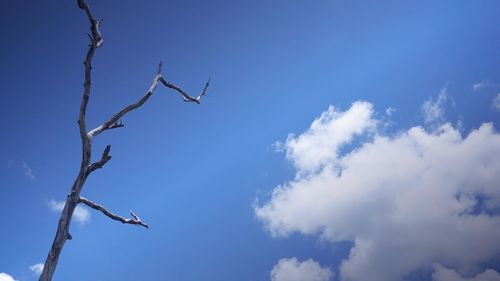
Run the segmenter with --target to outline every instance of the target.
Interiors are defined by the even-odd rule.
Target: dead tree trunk
[[[99,29],[102,20],[96,20],[92,14],[87,3],[83,0],[77,0],[78,7],[85,11],[87,17],[90,23],[90,42],[84,63],[85,73],[83,94],[80,107],[78,121],[79,129],[82,145],[82,158],[79,172],[67,197],[65,205],[62,211],[54,241],[48,255],[42,272],[38,281],[51,281],[57,265],[60,254],[66,241],[72,239],[72,237],[69,232],[70,223],[75,209],[78,204],[82,203],[101,212],[110,218],[125,223],[138,225],[148,228],[148,225],[141,220],[135,213],[131,211],[132,218],[124,218],[109,211],[104,207],[80,196],[83,187],[88,176],[96,170],[101,168],[111,159],[110,152],[111,145],[107,145],[104,150],[99,161],[91,163],[92,139],[104,131],[111,129],[119,128],[124,126],[121,120],[127,113],[142,106],[149,98],[153,93],[159,82],[165,86],[178,92],[182,97],[185,102],[193,102],[199,104],[202,97],[204,96],[209,85],[209,80],[205,85],[202,91],[197,97],[193,97],[188,94],[179,87],[165,80],[162,76],[162,63],[159,64],[156,75],[153,80],[151,85],[145,95],[136,102],[125,107],[99,126],[87,132],[86,121],[86,109],[90,97],[92,61],[95,51],[102,46],[103,39]]]

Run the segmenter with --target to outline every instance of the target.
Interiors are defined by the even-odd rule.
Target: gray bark
[[[80,194],[89,175],[96,170],[102,168],[111,158],[110,153],[111,145],[106,146],[99,161],[91,164],[92,139],[104,131],[111,129],[119,128],[124,126],[121,120],[127,113],[140,107],[147,101],[160,82],[167,87],[178,92],[186,102],[193,102],[199,104],[202,97],[206,95],[206,91],[209,85],[208,81],[198,97],[192,97],[179,87],[165,80],[161,75],[162,65],[160,61],[156,75],[145,95],[136,102],[125,107],[99,126],[87,132],[86,121],[86,111],[90,96],[92,67],[92,60],[95,52],[103,43],[103,38],[99,29],[102,20],[96,20],[93,16],[87,3],[83,0],[77,0],[78,8],[84,10],[90,23],[90,41],[84,63],[85,70],[83,95],[80,106],[78,122],[81,141],[82,143],[82,157],[79,172],[68,195],[58,223],[56,234],[52,245],[45,262],[44,268],[40,276],[39,281],[51,281],[53,277],[62,250],[66,241],[72,239],[69,230],[70,225],[73,214],[77,205],[81,203],[101,212],[108,217],[126,224],[132,224],[149,228],[135,213],[131,211],[132,219],[124,218],[109,211],[104,207],[80,196]]]

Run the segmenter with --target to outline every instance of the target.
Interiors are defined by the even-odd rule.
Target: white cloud
[[[384,281],[401,280],[405,275],[436,263],[443,264],[458,269],[478,264],[500,254],[500,216],[487,209],[500,202],[500,156],[500,134],[496,133],[492,124],[484,124],[465,137],[448,123],[431,133],[418,126],[389,137],[378,133],[345,155],[337,156],[338,136],[330,132],[332,123],[339,122],[334,118],[329,118],[319,127],[313,123],[316,128],[313,135],[310,130],[294,139],[301,140],[307,138],[309,143],[321,143],[313,147],[315,151],[311,153],[306,149],[294,150],[290,159],[298,169],[295,179],[275,188],[269,201],[263,205],[254,207],[256,214],[273,236],[285,236],[294,232],[318,236],[322,239],[331,242],[352,241],[354,245],[349,255],[340,266],[340,280],[351,281],[363,280]],[[306,175],[301,174],[303,158],[308,158],[308,163],[322,163],[322,168]],[[374,124],[371,104],[364,104],[364,111],[362,124]],[[352,109],[335,116],[346,116]]]
[[[30,265],[30,270],[34,272],[35,274],[40,275],[42,272],[44,267],[44,263],[38,263],[36,264],[35,264],[31,266]]]
[[[77,205],[74,212],[73,217],[73,219],[82,225],[86,223],[90,222],[90,213],[87,208]],[[53,199],[51,199],[48,203],[49,208],[52,210],[56,212],[60,212],[63,210],[65,203],[64,201],[57,201]]]
[[[388,107],[385,112],[387,116],[391,116],[396,110],[395,108],[389,107]]]
[[[5,273],[1,272],[0,273],[0,281],[16,281],[13,277]]]
[[[297,137],[290,134],[282,147],[286,152],[287,158],[292,161],[299,171],[304,172],[312,172],[331,162],[336,158],[338,150],[342,145],[348,144],[352,140],[354,136],[359,135],[376,126],[371,116],[373,112],[371,104],[366,102],[357,102],[352,105],[350,109],[344,112],[336,111],[332,105],[314,121],[306,132]]]
[[[303,262],[299,262],[294,256],[293,258],[285,258],[280,260],[273,268],[271,272],[271,281],[330,281],[333,277],[333,273],[330,269],[326,267],[322,267],[316,262],[311,259],[309,259]]]
[[[492,105],[493,109],[496,109],[494,110],[500,111],[500,93],[498,93],[494,99],[492,101]]]
[[[488,85],[487,81],[483,81],[479,82],[473,85],[472,88],[474,91],[478,91],[479,89],[483,88]]]
[[[32,180],[36,178],[35,177],[32,169],[24,162],[23,162],[21,166],[23,168],[24,172],[25,175]]]
[[[432,276],[434,281],[500,281],[500,274],[494,270],[488,269],[481,273],[479,273],[474,276],[467,278],[463,277],[454,270],[446,268],[440,265],[434,265],[434,272]]]
[[[428,124],[441,125],[445,121],[444,114],[445,113],[444,106],[448,99],[447,88],[443,88],[440,92],[436,100],[430,98],[423,103],[422,109],[422,113],[425,123]]]

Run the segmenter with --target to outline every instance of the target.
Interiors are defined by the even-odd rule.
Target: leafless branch
[[[120,120],[122,119],[119,120],[110,126],[109,129],[112,129],[124,127],[124,125],[122,121]]]
[[[48,255],[42,272],[39,279],[41,281],[48,281],[52,280],[58,261],[61,252],[67,239],[71,239],[69,232],[69,228],[72,216],[78,202],[79,195],[88,175],[88,171],[91,155],[91,142],[86,133],[86,111],[88,102],[90,97],[91,79],[92,59],[96,49],[102,45],[103,40],[99,30],[100,21],[96,21],[91,13],[87,4],[82,0],[78,0],[78,6],[85,11],[90,22],[91,26],[91,33],[90,38],[91,42],[88,48],[84,63],[85,68],[84,89],[79,111],[78,123],[82,144],[82,158],[79,172],[74,182],[70,193],[67,197],[65,205],[61,213],[55,237]]]
[[[200,94],[197,98],[199,101],[201,98],[201,97],[206,95],[206,92],[210,84],[210,77],[209,77],[206,83],[204,88]]]
[[[153,93],[157,86],[158,82],[160,82],[167,87],[175,90],[181,94],[185,102],[194,102],[200,104],[201,97],[205,95],[210,83],[210,78],[206,83],[204,88],[200,94],[196,98],[191,96],[188,94],[178,86],[167,81],[163,78],[161,73],[162,69],[162,62],[160,62],[158,68],[157,73],[150,87],[144,96],[137,102],[127,106],[123,109],[117,113],[113,115],[110,119],[94,129],[88,132],[87,136],[91,139],[106,130],[115,128],[119,127],[123,127],[124,124],[118,123],[121,118],[129,112],[142,106],[149,98]],[[115,125],[118,124],[119,126]]]
[[[162,63],[160,61],[158,69],[157,74],[153,80],[151,85],[145,95],[140,99],[136,102],[127,106],[117,113],[112,116],[109,120],[105,122],[101,125],[90,131],[87,135],[91,139],[106,130],[112,129],[115,124],[126,114],[131,111],[138,108],[144,104],[149,98],[152,94],[156,87],[161,76]]]
[[[66,241],[72,238],[69,232],[72,217],[76,207],[79,203],[83,203],[90,207],[100,211],[104,214],[112,219],[117,220],[123,223],[139,225],[148,228],[148,225],[144,223],[135,213],[131,211],[131,215],[134,219],[127,219],[114,214],[110,212],[102,206],[92,202],[79,196],[89,175],[94,171],[101,168],[111,159],[110,152],[111,146],[107,145],[103,152],[99,161],[90,164],[92,151],[92,141],[93,137],[106,130],[123,127],[121,118],[129,112],[143,105],[149,98],[157,86],[159,81],[167,87],[175,90],[180,93],[185,101],[199,104],[202,96],[206,95],[206,91],[209,85],[209,80],[206,84],[200,95],[195,98],[190,96],[179,87],[170,83],[163,79],[161,74],[162,68],[162,62],[159,63],[156,75],[153,80],[151,85],[145,95],[136,102],[127,106],[120,111],[113,115],[110,119],[91,131],[87,132],[86,123],[86,113],[87,107],[90,97],[91,88],[92,60],[95,52],[103,43],[103,38],[100,31],[102,19],[96,20],[85,0],[77,0],[78,7],[85,11],[87,17],[90,23],[90,43],[85,57],[84,64],[85,73],[84,75],[83,94],[80,106],[78,120],[79,130],[82,143],[82,158],[79,172],[68,195],[58,223],[56,234],[44,265],[44,268],[40,276],[39,281],[51,281],[57,265],[59,257]]]
[[[90,23],[91,23],[91,33],[92,45],[96,48],[100,47],[102,45],[103,41],[99,28],[101,23],[102,23],[102,19],[96,20],[95,19],[92,14],[88,6],[85,1],[81,0],[77,0],[78,5],[80,9],[83,9],[86,13]]]
[[[144,226],[142,227],[148,228],[148,225],[143,222],[142,221],[133,211],[130,211],[131,215],[132,215],[133,219],[124,218],[115,214],[114,214],[101,205],[95,203],[85,198],[81,197],[79,199],[79,203],[82,203],[92,208],[102,212],[105,215],[114,220],[120,221],[121,222],[125,224],[130,224]]]
[[[196,98],[191,96],[188,94],[178,86],[163,79],[163,77],[160,77],[159,81],[168,88],[173,89],[180,93],[183,98],[184,102],[193,102],[199,104],[200,104],[201,98],[201,97],[206,95],[206,89],[207,91],[209,85],[210,79],[206,82],[205,86],[201,93]]]
[[[98,169],[102,168],[111,158],[110,154],[109,156],[111,145],[107,145],[104,150],[101,157],[101,160],[97,161],[98,162],[92,163],[89,167],[88,172],[89,174]]]

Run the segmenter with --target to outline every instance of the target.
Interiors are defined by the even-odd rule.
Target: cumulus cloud
[[[30,270],[34,272],[35,274],[40,275],[42,273],[44,266],[44,264],[42,263],[39,263],[35,264],[31,266],[30,265]]]
[[[32,169],[24,162],[23,162],[21,166],[24,171],[24,175],[31,179],[31,180],[35,179],[35,176]]]
[[[289,135],[282,148],[286,151],[287,158],[292,161],[299,171],[304,172],[312,172],[320,168],[326,164],[331,164],[337,157],[338,149],[343,145],[348,144],[352,140],[354,136],[359,135],[376,126],[374,120],[370,118],[373,112],[371,104],[366,102],[357,102],[352,105],[350,109],[344,112],[338,111],[331,105],[320,117],[313,121],[309,129],[299,136]]]
[[[90,213],[87,208],[77,205],[74,212],[73,217],[73,219],[82,225],[86,223],[90,222]],[[51,199],[48,203],[49,208],[52,210],[56,212],[60,212],[63,210],[65,203],[64,201],[57,201],[53,199]]]
[[[321,267],[321,265],[311,259],[309,259],[303,262],[299,262],[294,256],[293,258],[285,258],[280,260],[273,268],[271,272],[271,281],[327,281],[332,280],[333,276],[333,272],[329,268],[325,267]]]
[[[262,205],[255,206],[255,213],[273,236],[285,236],[294,232],[318,236],[323,240],[332,242],[353,241],[353,246],[349,255],[341,264],[339,270],[341,280],[348,281],[372,280],[377,281],[396,281],[417,270],[436,264],[445,264],[455,269],[477,265],[492,258],[500,253],[500,217],[492,208],[500,203],[500,157],[500,136],[489,123],[482,125],[464,137],[451,124],[445,124],[430,133],[421,127],[414,127],[393,135],[387,135],[377,132],[351,151],[343,155],[337,155],[340,139],[348,139],[368,126],[358,126],[358,130],[334,130],[330,127],[354,109],[362,118],[361,124],[378,124],[373,116],[371,103],[355,103],[349,110],[331,115],[331,108],[322,114],[319,120],[324,120],[318,128],[318,118],[305,133],[295,138],[317,144],[312,153],[305,149],[297,149],[293,146],[285,147],[287,156],[298,169],[294,179],[275,188],[269,201]],[[303,176],[300,169],[305,166],[318,168],[314,172]],[[321,163],[320,169],[311,164]]]
[[[16,281],[13,277],[8,274],[1,272],[0,273],[0,281]]]
[[[500,275],[496,270],[488,269],[483,272],[471,277],[467,278],[462,276],[454,270],[446,268],[440,265],[434,265],[434,272],[432,276],[433,281],[500,281]]]
[[[500,111],[500,93],[498,93],[494,99],[492,101],[492,108],[498,111]]]
[[[426,124],[433,124],[438,125],[442,124],[445,120],[444,115],[445,110],[444,109],[445,104],[448,99],[447,88],[443,88],[438,95],[437,99],[430,98],[423,103],[422,110],[422,115]]]

